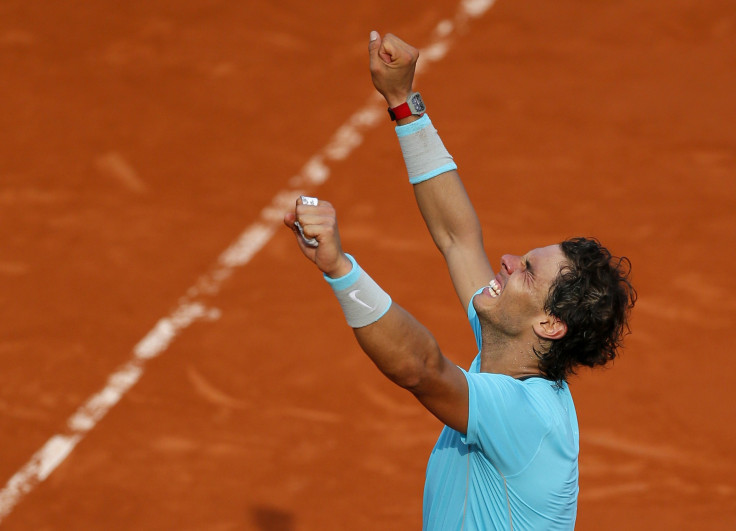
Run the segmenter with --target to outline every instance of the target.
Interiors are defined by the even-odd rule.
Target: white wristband
[[[348,254],[346,255],[353,265],[351,270],[347,275],[334,279],[324,275],[325,280],[330,284],[342,308],[348,324],[353,328],[361,328],[373,323],[381,318],[388,310],[392,303],[390,296],[366,273],[360,267],[352,256]]]
[[[410,183],[417,184],[437,176],[448,171],[458,169],[456,164],[444,145],[427,114],[420,119],[405,125],[397,126],[395,130],[398,137],[408,174]]]

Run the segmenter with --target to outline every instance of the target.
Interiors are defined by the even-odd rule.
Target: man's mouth
[[[499,296],[502,290],[502,288],[496,280],[497,279],[492,279],[489,284],[489,294],[494,298]]]

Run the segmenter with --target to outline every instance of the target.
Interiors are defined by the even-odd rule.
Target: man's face
[[[548,318],[544,310],[544,303],[548,295],[551,285],[567,261],[559,245],[551,245],[546,247],[534,249],[523,256],[504,255],[501,260],[501,269],[489,286],[473,298],[473,303],[481,322],[489,324],[502,334],[513,337],[538,326]]]

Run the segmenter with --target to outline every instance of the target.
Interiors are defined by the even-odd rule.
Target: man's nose
[[[520,267],[521,261],[520,257],[516,255],[511,255],[507,254],[502,256],[501,261],[502,268],[510,275],[517,269]]]

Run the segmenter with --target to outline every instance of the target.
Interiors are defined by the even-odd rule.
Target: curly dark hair
[[[629,316],[638,296],[630,281],[631,264],[627,257],[615,257],[595,238],[573,238],[560,243],[562,250],[568,261],[552,284],[544,306],[546,312],[567,324],[567,332],[562,338],[551,341],[551,347],[545,352],[537,352],[540,371],[547,378],[560,384],[576,372],[576,368],[581,365],[589,367],[602,366],[615,358],[625,335],[630,333]]]

